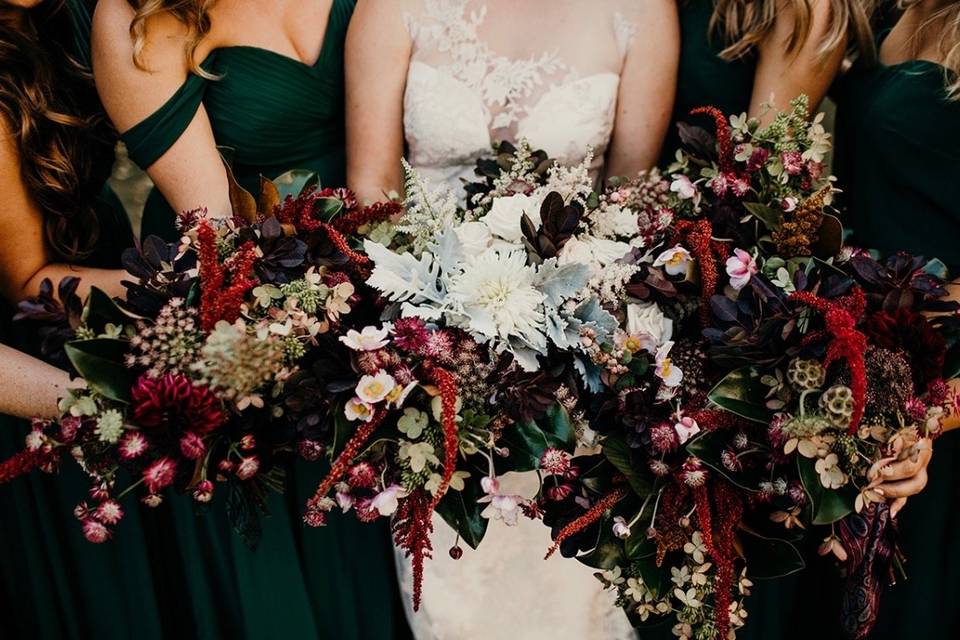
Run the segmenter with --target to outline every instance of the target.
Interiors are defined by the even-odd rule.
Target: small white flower
[[[822,458],[818,459],[815,464],[815,468],[819,475],[821,483],[825,488],[832,489],[838,489],[844,486],[847,482],[847,476],[840,467],[838,455],[832,452]]]
[[[520,505],[523,501],[522,497],[517,495],[489,495],[482,498],[477,502],[489,502],[487,508],[483,511],[481,515],[488,519],[502,520],[507,525],[512,526],[517,523],[520,512]]]
[[[621,539],[629,538],[631,534],[630,528],[623,516],[615,516],[612,530],[615,536]]]
[[[114,409],[110,409],[103,412],[98,419],[95,432],[101,442],[112,444],[116,444],[122,435],[124,430],[124,423],[123,414],[119,411]]]
[[[418,439],[430,421],[427,414],[413,407],[409,407],[404,410],[403,415],[397,420],[397,426],[400,431],[410,439]]]
[[[680,567],[671,567],[671,581],[678,587],[682,588],[691,580],[691,574],[688,567],[685,564]]]
[[[691,540],[686,543],[683,548],[684,552],[692,557],[694,561],[699,564],[704,563],[707,551],[706,545],[703,540],[701,532],[696,531],[691,535]]]
[[[431,401],[431,412],[436,422],[441,423],[443,422],[443,409],[442,398],[439,396],[434,396]],[[456,421],[461,421],[460,411],[462,410],[462,398],[458,395],[455,402]]]
[[[456,491],[463,491],[465,487],[465,479],[469,477],[470,473],[466,471],[455,471],[449,483],[449,489]],[[433,473],[423,487],[433,495],[435,496],[442,483],[442,476],[437,473]]]
[[[692,588],[685,591],[677,587],[674,591],[674,596],[686,607],[694,609],[698,608],[703,604],[698,598],[698,593],[696,589]]]
[[[673,365],[671,360],[668,356],[674,342],[667,342],[657,349],[656,357],[655,373],[662,381],[665,386],[670,387],[676,387],[681,383],[683,375],[681,370],[677,367]]]
[[[657,347],[663,344],[671,339],[673,326],[672,320],[666,317],[658,305],[652,302],[638,304],[632,303],[627,305],[627,332],[632,336],[648,336]]]
[[[631,598],[637,602],[642,602],[648,590],[642,580],[642,579],[632,577],[627,580],[627,587],[624,592],[624,595]]]
[[[377,510],[380,515],[387,517],[392,516],[397,509],[399,500],[406,495],[402,486],[394,484],[386,488],[375,496],[371,501],[371,507]]]
[[[398,408],[402,406],[409,395],[418,385],[418,381],[415,380],[403,387],[397,385],[387,394],[386,399],[388,403],[391,407]]]
[[[701,430],[697,422],[692,418],[688,416],[686,417],[682,417],[679,421],[675,423],[674,428],[679,439],[680,445],[684,444]]]
[[[348,420],[353,421],[359,420],[365,422],[369,422],[373,417],[374,413],[373,406],[358,398],[353,398],[346,403],[344,410],[345,415]]]
[[[375,375],[364,375],[360,380],[355,391],[359,399],[369,404],[374,404],[382,401],[392,392],[397,385],[395,379],[388,373],[384,371],[380,371]]]
[[[654,261],[653,266],[657,267],[664,266],[667,274],[674,276],[686,275],[691,258],[689,251],[680,245],[677,245],[662,252]]]
[[[408,441],[401,441],[398,453],[400,459],[404,460],[408,459],[411,469],[414,473],[419,473],[425,469],[428,463],[432,466],[438,465],[440,461],[436,455],[433,445],[427,442],[412,443]]]
[[[490,247],[493,239],[489,228],[485,223],[478,221],[473,222],[467,222],[457,226],[454,230],[461,244],[464,255],[471,256],[478,255]]]
[[[674,179],[670,187],[671,191],[677,194],[680,199],[685,200],[694,198],[697,193],[697,188],[686,175],[677,174],[673,176]]]
[[[386,346],[389,342],[388,336],[391,329],[391,325],[385,325],[381,328],[370,326],[364,327],[360,333],[352,329],[348,331],[346,335],[340,337],[340,341],[350,348],[356,351],[372,351],[380,349]]]

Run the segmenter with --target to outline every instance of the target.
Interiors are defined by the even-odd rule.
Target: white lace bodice
[[[622,65],[637,27],[631,19],[631,0],[560,0],[528,2],[513,0],[413,0],[405,20],[413,45],[404,98],[404,123],[409,162],[432,179],[457,184],[459,177],[470,177],[477,158],[489,154],[493,142],[524,138],[562,162],[577,163],[588,148],[594,148],[598,170],[612,133]]]

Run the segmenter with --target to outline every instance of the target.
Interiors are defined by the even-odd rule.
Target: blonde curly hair
[[[188,67],[193,73],[206,78],[214,78],[210,74],[204,71],[196,60],[195,53],[201,41],[209,34],[211,27],[209,12],[217,0],[127,0],[134,9],[135,15],[130,26],[130,34],[133,41],[133,59],[138,68],[146,70],[143,54],[147,39],[148,23],[150,19],[163,14],[171,15],[188,28],[190,36],[184,48],[184,54]]]
[[[773,31],[778,15],[785,10],[791,11],[795,18],[793,30],[787,42],[787,54],[795,54],[806,44],[813,26],[814,0],[716,0],[710,27],[712,33],[721,37],[726,46],[720,56],[726,60],[734,60],[750,54]],[[845,43],[866,52],[872,51],[872,33],[870,22],[873,0],[829,0],[830,20],[827,31],[818,44],[818,61],[824,61]]]

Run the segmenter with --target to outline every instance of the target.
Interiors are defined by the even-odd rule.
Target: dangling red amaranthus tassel
[[[256,256],[255,247],[251,241],[241,246],[236,254],[223,266],[219,261],[216,232],[207,219],[201,219],[198,225],[197,240],[201,294],[200,315],[202,328],[206,331],[211,331],[219,320],[234,321],[238,318],[244,295],[258,283],[253,277],[253,266]]]
[[[379,223],[399,214],[402,208],[400,203],[392,202],[377,202],[358,210],[352,211],[333,220],[331,224],[340,232],[346,234],[356,234],[359,228],[366,225]]]
[[[715,107],[706,106],[693,109],[690,113],[692,115],[706,115],[714,119],[715,125],[719,156],[719,166],[722,172],[727,173],[732,171],[734,166],[734,159],[735,155],[733,149],[730,127],[729,123],[724,113]]]
[[[867,340],[865,335],[856,329],[857,319],[863,315],[867,302],[861,288],[854,288],[849,296],[836,300],[827,300],[809,292],[798,292],[791,295],[790,299],[822,313],[826,324],[826,333],[829,337],[826,356],[823,365],[827,367],[834,362],[841,359],[845,360],[852,376],[850,387],[853,396],[854,406],[848,431],[851,435],[856,433],[865,410],[867,382],[864,357],[867,347]],[[822,336],[822,334],[813,334],[806,339],[805,343]]]
[[[386,412],[378,411],[369,421],[362,424],[348,441],[332,466],[330,471],[318,487],[308,504],[316,504],[327,496],[336,483],[344,476],[363,446],[377,429],[384,419]]]
[[[398,507],[392,526],[395,544],[405,551],[405,555],[411,558],[413,577],[413,607],[415,611],[419,610],[422,594],[424,561],[431,557],[432,547],[430,536],[433,530],[431,517],[433,512],[429,494],[422,490],[417,490],[401,501]]]
[[[673,234],[673,243],[684,242],[696,258],[699,267],[701,284],[701,299],[700,312],[702,324],[707,327],[710,323],[710,299],[716,291],[719,276],[717,262],[726,258],[728,253],[726,245],[712,239],[712,226],[709,220],[702,218],[697,220],[680,220],[676,222]]]
[[[628,489],[624,487],[618,487],[602,498],[585,513],[563,528],[558,534],[553,544],[547,552],[544,559],[549,559],[560,547],[564,541],[582,531],[601,518],[605,512],[622,499],[628,495]]]
[[[432,372],[433,379],[440,391],[442,411],[442,425],[444,436],[444,449],[443,472],[441,483],[434,496],[430,506],[431,511],[435,509],[445,494],[456,469],[457,459],[459,451],[456,408],[457,390],[455,379],[451,373],[441,368],[435,368]]]
[[[43,457],[37,452],[28,450],[24,450],[17,453],[10,458],[0,463],[0,486],[30,472],[41,465]]]
[[[334,226],[325,223],[321,227],[327,234],[332,244],[352,262],[356,266],[365,266],[371,261],[367,256],[352,249],[346,239]]]

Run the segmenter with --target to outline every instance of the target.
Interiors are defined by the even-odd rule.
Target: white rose
[[[630,335],[645,334],[654,339],[658,345],[662,345],[670,340],[672,336],[672,321],[663,314],[657,304],[650,302],[637,304],[627,304],[627,330]]]
[[[477,221],[475,222],[467,222],[455,228],[455,233],[460,241],[465,255],[468,256],[474,256],[483,253],[490,245],[492,238],[491,234],[486,224]]]
[[[558,263],[561,265],[573,263],[581,263],[591,265],[595,270],[612,263],[626,255],[631,249],[629,244],[615,241],[590,237],[579,239],[574,237],[569,239],[558,254]]]
[[[589,265],[593,259],[593,253],[588,243],[572,236],[563,246],[557,257],[559,265],[575,264],[585,264]]]
[[[512,242],[518,242],[522,239],[521,219],[524,212],[530,218],[535,226],[539,226],[541,222],[540,213],[540,203],[538,198],[522,194],[517,194],[512,196],[495,199],[491,209],[481,220],[489,229],[491,233],[505,240]]]

